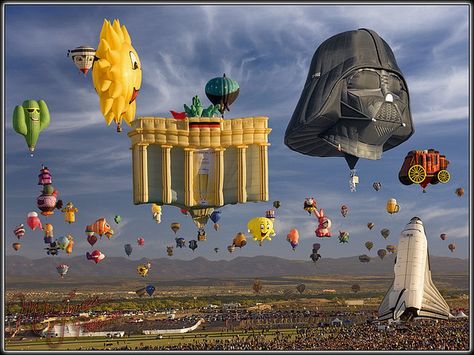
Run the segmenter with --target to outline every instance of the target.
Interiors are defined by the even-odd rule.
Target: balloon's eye
[[[138,60],[135,54],[131,51],[129,52],[132,66],[133,70],[139,69],[138,68]]]
[[[38,112],[37,113],[41,112],[40,111],[39,108],[30,108],[26,110],[30,113]]]

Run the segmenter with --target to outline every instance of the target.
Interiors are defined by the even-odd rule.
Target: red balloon
[[[87,240],[92,247],[97,241],[99,239],[94,235],[89,235],[88,237],[87,235]]]

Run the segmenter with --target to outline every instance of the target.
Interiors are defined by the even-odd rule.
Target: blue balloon
[[[132,248],[131,244],[126,244],[124,245],[125,253],[128,255],[126,256],[130,256],[132,252],[133,248]]]
[[[210,216],[210,218],[212,221],[212,222],[216,223],[220,220],[221,216],[221,211],[213,211]]]
[[[155,287],[152,285],[147,285],[145,289],[146,291],[149,295],[150,296],[152,296],[155,290]]]

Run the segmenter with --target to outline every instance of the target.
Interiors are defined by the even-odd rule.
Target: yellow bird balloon
[[[112,26],[109,21],[105,19],[103,25],[100,35],[100,41],[95,54],[96,58],[95,62],[92,68],[92,75],[94,87],[100,99],[100,108],[108,126],[113,120],[117,125],[117,133],[122,131],[121,124],[123,119],[129,126],[134,119],[136,111],[136,98],[141,87],[142,73],[142,67],[137,52],[132,46],[130,37],[126,28],[124,25],[120,26],[119,19],[114,19]]]
[[[271,236],[275,236],[276,234],[274,230],[273,223],[271,219],[264,217],[257,217],[250,220],[247,225],[248,229],[248,232],[252,234],[254,240],[259,241],[260,247],[265,239],[271,240]]]

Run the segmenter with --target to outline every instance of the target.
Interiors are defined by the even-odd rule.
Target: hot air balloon
[[[421,186],[424,193],[428,184],[447,183],[450,179],[450,173],[446,170],[449,163],[445,155],[441,155],[440,152],[433,149],[429,149],[425,150],[413,150],[408,152],[400,169],[398,177],[400,182],[405,185],[418,184]]]
[[[305,211],[306,211],[310,214],[317,209],[317,203],[315,199],[311,197],[312,198],[306,198],[304,202],[304,206],[303,206]]]
[[[133,248],[131,244],[125,244],[124,247],[125,253],[128,255],[126,256],[130,256],[132,252]]]
[[[256,279],[255,279],[253,284],[253,288],[254,292],[258,294],[262,289],[262,284],[260,280]]]
[[[75,65],[85,76],[92,67],[94,62],[95,54],[96,51],[95,48],[88,46],[80,46],[68,51],[67,54],[68,58],[70,56]]]
[[[176,222],[171,223],[171,226],[170,226],[174,233],[176,234],[176,233],[180,228],[180,223]]]
[[[177,247],[182,248],[185,246],[185,239],[181,237],[177,238],[175,238],[176,244]]]
[[[214,250],[217,254],[219,252],[219,248],[215,247],[217,248],[214,248]]]
[[[372,230],[374,228],[375,224],[373,222],[369,222],[367,225],[367,227],[370,229],[368,230]]]
[[[119,215],[115,215],[114,218],[115,223],[118,224],[122,221],[122,217]]]
[[[161,206],[154,203],[153,203],[151,207],[152,216],[156,223],[161,223],[161,214],[162,214],[161,210]]]
[[[142,288],[141,288],[135,291],[138,296],[140,297],[144,296],[146,292],[146,288],[144,287]]]
[[[197,240],[200,241],[205,241],[206,239],[206,231],[202,228],[201,227],[198,231],[198,233]]]
[[[302,93],[286,130],[284,141],[289,148],[305,155],[324,157],[344,157],[350,169],[350,189],[355,192],[358,179],[355,169],[358,158],[377,160],[381,158],[384,151],[394,148],[408,139],[414,131],[409,104],[409,98],[407,84],[390,47],[376,32],[363,28],[337,34],[324,41],[315,52]]]
[[[69,243],[69,238],[68,240],[67,236],[62,236],[57,239],[57,244],[60,249],[65,250]]]
[[[94,250],[92,253],[86,252],[86,256],[88,260],[93,260],[96,264],[103,260],[105,257],[105,255],[99,250]]]
[[[321,257],[321,255],[319,253],[315,252],[313,252],[310,256],[310,257],[314,263],[315,262],[318,261]]]
[[[219,224],[217,222],[220,220],[221,216],[221,211],[213,211],[210,216],[211,221],[214,222],[214,229],[217,231],[219,228]]]
[[[365,255],[360,255],[359,258],[360,262],[366,263],[371,261],[369,260],[371,259],[368,255],[363,254]]]
[[[146,291],[150,297],[152,296],[155,291],[155,286],[151,285],[147,285],[145,288]]]
[[[299,242],[299,233],[297,229],[291,229],[287,236],[287,240],[290,244],[293,250],[294,251]]]
[[[87,238],[88,243],[92,246],[97,242],[98,238],[94,235],[88,235]]]
[[[271,240],[271,237],[276,235],[273,226],[273,220],[263,217],[257,217],[250,220],[247,225],[248,229],[248,232],[252,234],[254,240],[258,241],[260,247],[265,239]]]
[[[12,246],[15,251],[18,251],[21,247],[21,243],[17,242],[16,242],[12,244]]]
[[[172,256],[173,254],[173,246],[168,246],[166,247],[167,249],[167,254],[168,256]]]
[[[43,191],[42,191],[41,195],[37,197],[37,204],[38,208],[42,211],[41,214],[45,216],[49,216],[54,214],[54,209],[58,208],[59,209],[61,208],[62,202],[60,199],[58,202],[57,197],[58,191],[56,190],[50,185],[44,185]]]
[[[379,191],[381,188],[381,183],[379,182],[374,182],[373,184],[373,188],[377,191]]]
[[[387,201],[386,208],[387,212],[390,214],[398,213],[400,208],[398,204],[397,203],[396,199],[392,198],[391,198]]]
[[[365,247],[370,251],[372,248],[374,244],[372,243],[374,242],[368,241],[365,243]]]
[[[273,202],[273,205],[277,210],[281,205],[280,201],[277,200]]]
[[[235,250],[235,246],[233,245],[229,245],[227,248],[230,253],[234,252]]]
[[[339,231],[339,243],[348,243],[349,239],[349,233],[346,231]]]
[[[275,219],[275,211],[273,210],[267,210],[265,213],[265,217],[273,220]]]
[[[50,243],[48,247],[45,248],[46,252],[47,250],[47,255],[57,255],[60,249],[55,240],[54,242]]]
[[[181,208],[180,211],[183,215],[187,216],[189,212],[187,209]]]
[[[384,260],[382,259],[386,256],[387,252],[385,249],[379,249],[377,252],[377,253],[381,260]]]
[[[233,240],[233,244],[236,248],[237,247],[241,248],[247,244],[246,236],[242,232],[238,232],[240,233],[237,233]]]
[[[137,267],[137,271],[140,276],[144,277],[148,274],[149,268],[148,269],[147,265],[141,265]]]
[[[393,254],[394,253],[395,253],[397,249],[396,250],[396,246],[392,245],[387,245],[386,248],[387,251]]]
[[[345,217],[346,217],[347,213],[348,213],[348,209],[347,205],[342,205],[341,207],[341,211],[340,211],[342,216]]]
[[[114,232],[110,226],[107,222],[105,218],[102,217],[94,222],[95,223],[86,227],[86,230],[92,231],[100,236],[101,236],[105,234],[110,239],[109,235],[112,236]]]
[[[67,274],[69,267],[67,264],[61,264],[56,267],[57,271],[61,277],[62,278]]]
[[[125,26],[120,24],[119,20],[115,19],[112,25],[108,20],[104,19],[103,25],[100,35],[100,41],[95,54],[95,63],[92,68],[92,74],[93,84],[100,101],[100,109],[108,126],[113,120],[117,125],[117,133],[122,131],[121,124],[123,119],[130,126],[135,117],[136,109],[136,99],[141,88],[142,74],[142,69],[140,60],[136,51],[132,46],[130,36]]]
[[[314,243],[313,246],[313,252],[318,252],[321,246],[320,243]]]
[[[43,165],[42,166],[41,170],[40,168],[40,173],[38,176],[38,185],[45,185],[52,184],[52,177],[50,172],[48,168]]]
[[[455,194],[459,197],[462,197],[464,193],[464,189],[461,187],[460,187],[455,190]]]
[[[355,293],[359,292],[360,290],[360,285],[358,284],[353,284],[351,287],[352,291]]]
[[[34,230],[39,227],[41,229],[43,229],[42,224],[36,212],[29,212],[27,216],[27,223],[29,227],[33,230]]]
[[[455,252],[453,251],[457,248],[456,247],[454,243],[450,243],[448,246],[448,248],[451,252]]]
[[[211,102],[215,105],[219,105],[219,111],[222,115],[223,118],[225,110],[230,111],[229,106],[235,101],[239,94],[240,89],[237,82],[227,77],[226,77],[225,72],[222,77],[217,77],[212,79],[208,81],[205,87],[205,91],[206,95]]]
[[[189,243],[189,247],[194,253],[194,251],[198,246],[197,241],[195,240],[190,240]]]
[[[296,288],[300,294],[302,294],[306,288],[305,284],[299,284]]]
[[[149,260],[146,265],[148,269],[151,269],[152,264]]]
[[[53,242],[53,236],[54,238],[53,229],[54,229],[52,224],[48,223],[47,222],[43,228],[44,234],[44,243],[48,244]]]
[[[315,231],[315,233],[318,238],[325,237],[331,237],[331,232],[330,228],[332,224],[331,220],[324,215],[324,210],[320,208],[320,211],[316,210],[312,211],[318,220],[318,226]]]
[[[24,224],[19,224],[21,225],[16,226],[14,230],[14,232],[15,236],[19,239],[24,236],[25,232]]]
[[[145,242],[145,239],[143,237],[139,237],[138,239],[137,237],[137,243],[139,246],[143,246]]]
[[[13,127],[16,132],[24,136],[30,152],[31,157],[35,149],[38,138],[41,131],[49,126],[50,120],[50,114],[46,103],[43,99],[38,101],[32,100],[25,100],[22,104],[15,107],[13,115]]]
[[[61,209],[61,213],[62,211],[64,214],[65,221],[70,224],[75,222],[75,213],[79,212],[77,211],[79,210],[75,207],[74,206],[72,202],[68,202],[65,208]]]
[[[447,239],[447,235],[444,233],[443,232],[440,236],[440,237],[443,241]]]
[[[390,234],[390,230],[386,228],[383,228],[380,232],[384,239],[387,239]]]
[[[67,236],[66,236],[69,241],[69,242],[66,247],[66,249],[65,249],[67,254],[71,254],[72,252],[72,251],[74,244],[74,240],[73,236],[72,236],[68,234]]]

